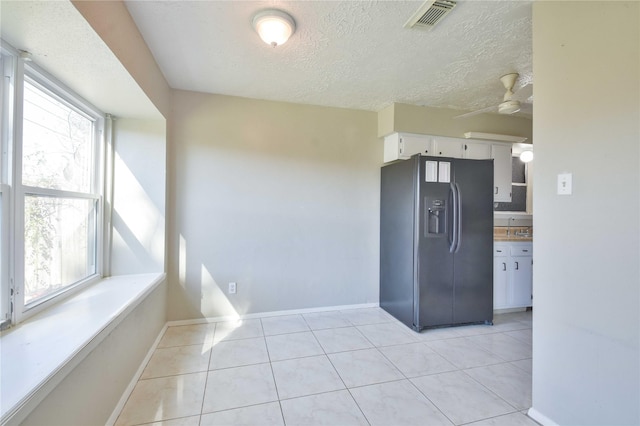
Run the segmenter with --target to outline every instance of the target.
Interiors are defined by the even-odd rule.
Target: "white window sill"
[[[0,425],[10,421],[19,423],[71,371],[140,303],[165,279],[165,273],[155,273],[114,277],[103,279],[70,298],[35,315],[23,323],[4,332],[0,338]]]

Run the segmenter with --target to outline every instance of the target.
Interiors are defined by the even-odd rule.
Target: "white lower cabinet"
[[[532,306],[532,242],[502,242],[494,244],[494,309],[522,308]]]

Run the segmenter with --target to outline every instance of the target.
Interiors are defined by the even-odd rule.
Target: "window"
[[[13,123],[13,132],[3,132],[3,164],[10,172],[4,173],[0,195],[2,220],[12,221],[12,236],[2,233],[2,266],[3,287],[0,301],[11,309],[13,322],[18,322],[53,302],[60,295],[98,278],[100,274],[102,199],[102,160],[104,115],[76,95],[34,64],[24,62],[5,48],[2,59],[16,64],[11,73],[5,72],[5,78],[12,84],[2,90],[11,91],[15,98],[15,111],[11,111],[11,103],[3,97],[3,114],[8,115],[2,124]],[[5,201],[13,203],[6,209]],[[8,249],[5,253],[5,241]]]
[[[21,175],[24,207],[24,305],[28,306],[96,273],[96,226],[99,196],[93,191],[94,167],[94,120],[80,113],[25,78],[24,85],[22,130],[22,171]]]
[[[527,212],[527,164],[521,161],[517,155],[512,158],[512,202],[500,202],[496,203],[495,211]]]

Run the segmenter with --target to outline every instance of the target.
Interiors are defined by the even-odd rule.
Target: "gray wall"
[[[181,91],[175,91],[170,136],[171,207],[175,220],[171,223],[169,315],[170,320],[341,305],[378,302],[379,210],[379,170],[382,160],[382,142],[376,135],[377,113],[370,112],[273,102]],[[237,281],[237,295],[227,294],[227,283]]]
[[[113,228],[112,254],[110,275],[121,275],[164,271],[165,250],[166,134],[164,119],[156,121],[125,118],[120,118],[114,121],[114,177],[112,223]]]
[[[535,138],[534,246],[533,399],[533,414],[557,424],[640,424],[640,274],[639,270],[640,248],[640,128],[640,56],[640,4],[636,2],[533,2],[533,29],[535,90],[534,134]],[[561,171],[573,173],[573,196],[556,196],[556,178]]]

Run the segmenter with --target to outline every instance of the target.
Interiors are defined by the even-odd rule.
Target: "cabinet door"
[[[463,158],[463,141],[459,139],[439,137],[440,138],[435,138],[433,148],[433,155],[438,156],[456,158]]]
[[[510,302],[508,280],[509,282],[509,259],[506,255],[506,248],[498,247],[494,247],[494,280],[493,301],[494,309],[508,308]]]
[[[520,257],[512,257],[512,281],[511,285],[512,291],[512,303],[514,307],[527,307],[532,305],[532,257],[528,256],[522,256]]]
[[[383,161],[386,163],[387,162],[398,160],[400,157],[400,142],[398,134],[392,134],[385,137],[384,140]]]
[[[423,135],[394,133],[385,137],[384,142],[384,162],[394,161],[400,159],[408,159],[412,156],[418,153],[429,154],[431,146],[431,138]]]
[[[464,145],[464,158],[473,159],[492,159],[492,146],[490,143],[471,141],[467,141]]]
[[[511,166],[512,156],[511,145],[499,144],[492,144],[492,157],[494,160],[494,202],[511,202],[512,197],[511,192],[512,169]]]
[[[419,153],[426,154],[429,149],[430,139],[426,136],[416,135],[400,134],[400,158],[407,159],[414,155]]]

